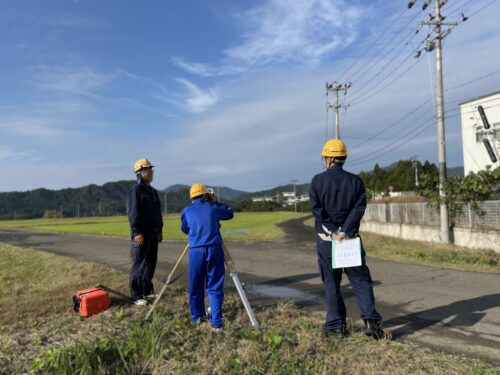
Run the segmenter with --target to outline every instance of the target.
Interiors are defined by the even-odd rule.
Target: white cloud
[[[336,51],[347,46],[354,40],[356,33],[356,27],[364,15],[363,9],[350,4],[342,0],[297,0],[292,2],[284,0],[271,0],[263,4],[249,10],[238,16],[238,20],[243,26],[244,32],[239,43],[232,46],[223,51],[225,57],[219,67],[201,63],[189,62],[180,57],[174,57],[171,62],[193,74],[204,76],[215,76],[238,73],[259,67],[287,63],[314,65],[318,64],[322,59]]]
[[[16,151],[6,147],[0,145],[0,160],[8,160],[12,162],[14,160],[22,160],[28,158],[32,161],[33,161],[33,157],[36,151],[34,150]]]
[[[13,118],[11,119],[0,119],[0,131],[3,133],[15,136],[19,136],[33,138],[51,138],[63,135],[65,132],[58,127],[59,124],[55,122],[51,122],[47,120],[43,120],[36,118]]]
[[[185,104],[188,110],[195,113],[203,112],[203,111],[217,103],[218,97],[215,90],[211,89],[204,91],[197,86],[193,83],[185,79],[179,78],[178,81],[186,88],[187,94],[185,100]]]
[[[34,68],[34,80],[30,83],[41,89],[62,93],[86,96],[95,97],[96,93],[118,77],[117,72],[109,73],[104,73],[87,66],[59,66],[39,65]]]

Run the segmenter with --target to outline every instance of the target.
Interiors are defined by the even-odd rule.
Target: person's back
[[[366,208],[366,198],[364,185],[361,179],[357,176],[344,170],[341,165],[336,165],[317,175],[312,179],[310,187],[310,207],[316,219],[315,226],[316,230],[322,232],[322,224],[331,231],[335,231],[340,228],[347,236],[351,237],[358,233],[360,221]]]
[[[220,232],[219,220],[228,220],[233,218],[233,212],[230,206],[217,202],[210,202],[202,198],[194,200],[191,205],[185,208],[181,216],[182,224],[182,231],[188,234],[190,248],[202,246],[217,245],[222,245],[222,238]]]
[[[192,204],[184,209],[181,216],[181,230],[188,235],[189,245],[189,300],[192,322],[198,325],[208,319],[214,329],[222,329],[224,322],[222,315],[222,307],[224,295],[223,288],[225,271],[224,266],[224,253],[222,245],[222,238],[220,232],[220,220],[228,220],[233,218],[233,212],[230,206],[217,202],[204,185],[196,183],[191,186],[190,193]],[[207,293],[211,309],[208,318],[205,309],[205,288]]]

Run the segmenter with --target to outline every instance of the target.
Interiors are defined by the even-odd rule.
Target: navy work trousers
[[[159,237],[159,232],[155,231],[148,233],[143,233],[144,238],[144,242],[142,246],[136,246],[134,240],[131,241],[131,250],[132,266],[130,272],[130,280],[131,298],[134,300],[142,299],[146,296],[154,293],[154,289],[152,281],[155,271],[157,260]]]
[[[318,263],[322,281],[324,285],[327,309],[325,328],[330,329],[340,328],[345,323],[346,315],[346,308],[340,292],[340,287],[343,271],[347,274],[361,312],[361,318],[364,320],[374,320],[378,321],[382,320],[381,315],[375,310],[375,302],[370,271],[365,262],[365,253],[362,247],[362,265],[357,267],[353,267],[341,269],[332,269],[332,242],[328,241],[317,240]]]
[[[213,327],[217,328],[223,326],[222,307],[224,296],[223,288],[225,275],[223,250],[221,245],[194,247],[189,249],[189,302],[192,320],[195,323],[206,316],[204,299],[205,297],[205,287],[207,293],[211,311],[208,317]]]

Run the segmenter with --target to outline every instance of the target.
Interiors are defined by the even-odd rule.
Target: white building
[[[281,201],[283,206],[290,206],[296,204],[296,203],[305,202],[309,201],[309,196],[307,195],[301,195],[299,196],[294,193],[296,192],[283,192],[282,195],[281,193],[282,197],[280,200]]]
[[[275,201],[275,198],[273,197],[263,196],[265,197],[252,197],[252,202],[270,202]]]
[[[500,151],[500,91],[496,92],[460,103],[464,166],[464,174],[466,175],[470,172],[477,172],[485,169],[488,164],[494,168],[499,167]],[[490,127],[486,129],[480,114],[479,106],[482,106]],[[485,143],[489,143],[491,146],[490,154],[487,150]],[[496,163],[491,159],[496,159]]]

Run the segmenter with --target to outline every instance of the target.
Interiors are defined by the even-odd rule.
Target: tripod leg
[[[259,329],[259,324],[253,312],[253,310],[247,298],[246,294],[240,281],[238,275],[236,271],[234,271],[230,274],[232,278],[245,309],[253,327],[257,329]]]
[[[241,283],[237,272],[235,268],[235,264],[227,248],[223,242],[222,246],[223,248],[225,261],[229,271],[239,295],[242,302],[253,327],[259,330],[259,324],[253,312],[253,310],[249,302],[245,292]]]
[[[147,313],[144,320],[148,320],[152,313],[156,305],[161,298],[168,285],[171,281],[171,279],[178,267],[186,253],[189,247],[187,244],[181,255],[168,276],[167,279],[160,292],[156,297],[151,307]]]

